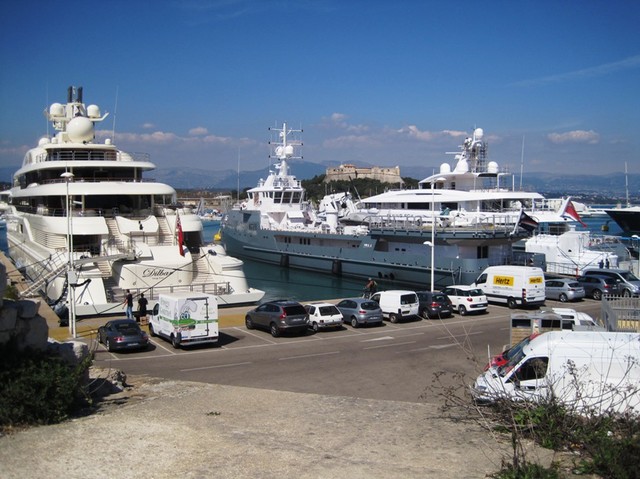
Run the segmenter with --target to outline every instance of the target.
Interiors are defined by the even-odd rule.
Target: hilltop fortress
[[[373,167],[371,168],[357,167],[351,164],[343,164],[337,167],[326,168],[326,176],[324,180],[325,184],[332,181],[347,181],[358,178],[367,178],[377,180],[381,182],[402,185],[403,181],[400,175],[400,170],[399,166],[393,167]]]

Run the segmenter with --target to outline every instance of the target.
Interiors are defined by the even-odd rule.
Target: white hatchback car
[[[486,312],[488,305],[487,297],[480,288],[464,285],[452,285],[454,286],[449,286],[441,291],[448,296],[452,304],[453,310],[458,312],[460,315],[464,315],[475,312],[479,313]]]
[[[328,303],[312,303],[304,306],[309,316],[309,324],[316,333],[319,329],[332,328],[338,328],[342,327],[343,321],[343,316],[339,309],[335,305]]]

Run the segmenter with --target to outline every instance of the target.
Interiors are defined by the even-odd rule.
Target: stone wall
[[[400,169],[398,166],[394,167],[381,167],[363,168],[348,164],[344,164],[337,167],[327,168],[324,182],[337,181],[349,181],[350,179],[365,178],[377,180],[381,182],[401,185],[403,182],[400,175]]]
[[[4,345],[13,340],[17,345],[20,350],[28,348],[39,350],[45,350],[48,346],[48,326],[46,320],[38,314],[40,304],[40,300],[12,300],[4,298],[7,287],[7,281],[6,266],[0,262],[0,308],[0,345]]]

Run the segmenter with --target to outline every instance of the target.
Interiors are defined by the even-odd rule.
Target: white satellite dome
[[[293,156],[294,150],[293,146],[292,145],[288,145],[284,147],[284,152],[287,157],[289,157]]]
[[[50,105],[49,112],[52,117],[53,116],[57,117],[64,116],[64,109],[62,104],[58,103],[54,103]]]
[[[498,163],[494,161],[490,161],[487,165],[487,171],[490,173],[498,173],[499,169]]]
[[[447,163],[442,163],[440,166],[440,174],[446,174],[451,172],[451,168],[449,164]]]
[[[100,116],[100,110],[98,106],[93,104],[92,104],[87,107],[87,113],[90,118],[99,118]]]
[[[38,146],[43,146],[49,143],[50,143],[50,139],[47,137],[42,137],[38,142]]]
[[[476,128],[474,131],[474,136],[476,140],[481,140],[483,137],[484,133],[482,128]]]
[[[73,142],[81,143],[91,141],[94,136],[93,124],[90,119],[80,116],[72,119],[67,126],[67,132],[69,139]]]

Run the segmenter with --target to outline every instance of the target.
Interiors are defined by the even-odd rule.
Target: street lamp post
[[[640,275],[640,237],[636,234],[635,234],[630,237],[636,241],[636,250],[638,254],[638,268],[636,272],[636,275]]]
[[[432,213],[431,236],[431,241],[427,241],[422,243],[431,247],[431,259],[430,272],[431,292],[435,292],[434,279],[434,275],[435,243],[435,205],[434,186],[434,182],[432,181],[431,185],[432,201],[431,205]]]
[[[73,253],[73,241],[72,214],[71,210],[72,204],[71,198],[69,192],[69,183],[73,180],[74,174],[68,171],[59,175],[66,181],[66,204],[67,226],[68,265],[67,278],[67,295],[69,303],[69,329],[70,333],[73,338],[77,338],[76,324],[75,291],[74,287],[77,282],[76,274],[74,270]]]

